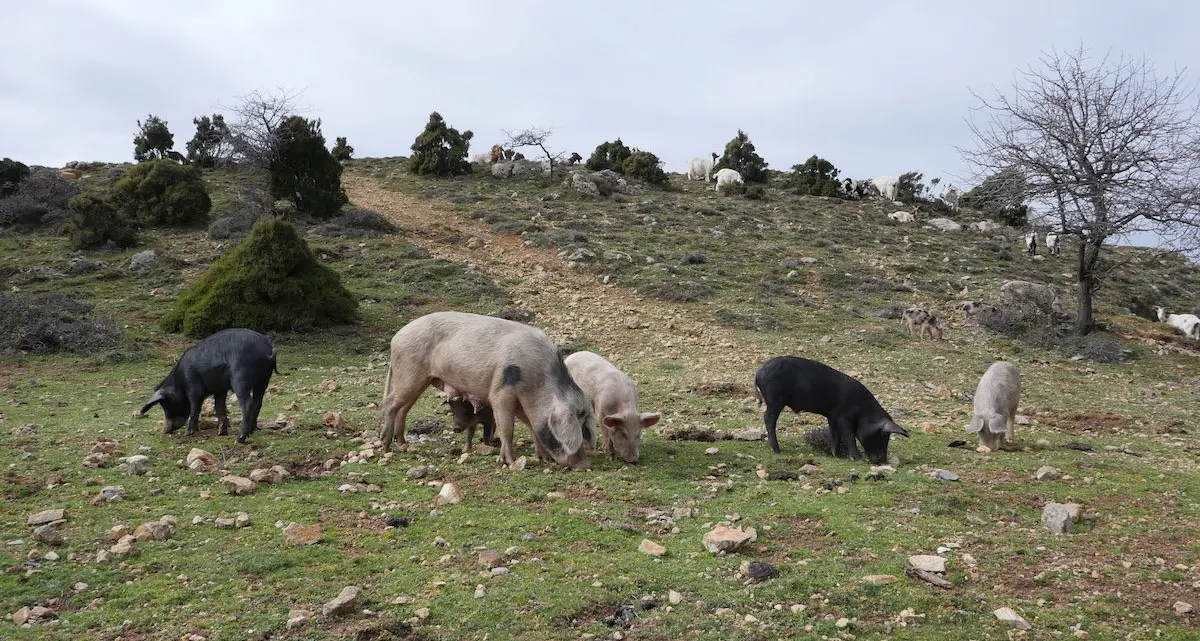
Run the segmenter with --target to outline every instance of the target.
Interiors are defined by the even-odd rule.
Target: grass
[[[855,638],[1006,638],[990,611],[1011,606],[1036,626],[1029,638],[1067,638],[1078,623],[1095,638],[1188,639],[1196,635],[1196,617],[1173,614],[1176,599],[1200,605],[1198,444],[1192,431],[1200,366],[1181,340],[1122,308],[1138,293],[1176,277],[1176,307],[1197,289],[1194,274],[1141,251],[1097,303],[1114,339],[1137,354],[1128,362],[1094,363],[956,326],[943,343],[917,342],[874,312],[897,303],[947,309],[964,285],[984,300],[1003,279],[1019,277],[1068,285],[1069,257],[1035,262],[971,233],[943,234],[886,222],[878,205],[794,197],[770,188],[765,202],[687,191],[643,191],[623,200],[579,201],[555,184],[474,177],[449,180],[413,179],[386,158],[352,162],[351,170],[407,197],[426,198],[461,215],[430,222],[427,229],[455,235],[474,218],[540,247],[594,253],[579,269],[595,291],[642,291],[637,307],[573,307],[571,285],[551,281],[535,288],[486,264],[477,270],[432,254],[438,242],[415,230],[368,238],[305,237],[362,302],[363,322],[351,328],[274,336],[284,376],[274,377],[261,418],[290,426],[260,430],[245,447],[217,435],[211,416],[198,436],[159,434],[160,419],[131,417],[188,342],[156,328],[177,293],[223,250],[200,231],[147,235],[147,245],[123,252],[89,252],[102,270],[82,276],[28,277],[30,267],[65,267],[65,238],[0,235],[0,266],[24,295],[58,291],[85,299],[124,328],[120,344],[108,353],[0,360],[0,466],[5,472],[0,520],[6,542],[0,600],[3,615],[37,602],[57,610],[60,624],[21,629],[0,621],[5,639],[247,639],[611,638],[617,607],[633,606],[629,639],[850,638],[835,623],[845,617]],[[781,352],[817,358],[861,378],[914,437],[892,443],[901,465],[883,481],[865,481],[866,465],[819,456],[800,438],[820,417],[785,417],[780,423],[783,454],[773,455],[764,442],[675,442],[649,430],[637,467],[593,457],[591,473],[570,473],[532,461],[523,472],[501,470],[492,457],[474,455],[458,463],[461,435],[442,430],[385,459],[339,465],[364,430],[376,430],[388,339],[408,318],[442,308],[499,314],[512,308],[536,309],[532,323],[610,357],[637,380],[641,410],[663,412],[662,429],[691,424],[728,431],[762,424],[749,387],[756,364]],[[1017,363],[1025,381],[1018,451],[982,454],[946,445],[963,437],[977,376],[998,357]],[[191,475],[181,463],[193,446],[213,451],[232,474],[281,463],[297,477],[238,498],[223,491],[217,474]],[[95,564],[109,527],[154,520],[168,513],[181,521],[170,541],[138,543],[136,556]],[[27,515],[54,506],[68,510],[59,562],[36,561]],[[146,478],[82,466],[83,457],[99,437],[117,440],[120,457],[145,452],[152,464]],[[364,588],[355,613],[284,629],[289,608],[317,609],[348,584]],[[742,553],[715,557],[702,549],[701,536],[720,521],[756,527],[759,539]],[[903,576],[905,557],[948,546],[950,591]],[[1075,535],[1054,536],[1040,526],[1041,506],[1048,500],[1081,502],[1086,517]],[[312,547],[285,548],[276,522],[321,523],[325,540]],[[215,214],[230,210],[245,176],[211,174]],[[736,575],[742,560],[775,563],[780,577],[747,587]],[[120,262],[149,246],[170,259],[148,272],[128,273]],[[495,577],[477,564],[478,547],[504,551],[510,574]],[[437,481],[457,483],[464,502],[434,509]],[[93,507],[90,498],[110,483],[124,485],[128,499]],[[427,394],[408,421],[450,419]],[[796,482],[761,480],[757,470],[798,472],[808,463],[817,469]],[[252,527],[226,531],[205,520],[248,512]],[[661,561],[636,552],[643,537],[668,546]],[[1071,478],[1036,483],[1032,472],[1047,464]],[[860,582],[868,574],[891,574],[899,581],[874,587]],[[380,492],[338,492],[347,483],[376,484]],[[627,330],[620,318],[633,313],[652,327]],[[956,470],[960,482],[934,481],[930,470]],[[527,428],[518,428],[519,451],[533,458]],[[920,615],[920,627],[899,625],[906,607]],[[705,264],[679,264],[686,252],[706,252]],[[388,528],[387,517],[412,517],[408,527]],[[324,424],[329,411],[341,412],[344,428]],[[783,267],[790,257],[814,257],[817,263]],[[408,479],[406,469],[427,466],[425,479]],[[1091,453],[1062,448],[1072,441],[1093,445]],[[684,595],[677,606],[666,602],[669,589]]]

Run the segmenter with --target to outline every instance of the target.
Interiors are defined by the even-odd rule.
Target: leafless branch
[[[256,90],[238,97],[235,105],[222,108],[235,116],[230,124],[230,144],[237,160],[262,167],[269,166],[277,144],[277,129],[285,118],[308,111],[296,105],[304,90],[293,91],[278,86],[272,92]]]

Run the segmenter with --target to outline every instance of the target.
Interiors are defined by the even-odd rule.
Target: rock
[[[96,503],[123,500],[126,496],[126,489],[122,486],[104,486],[92,502]]]
[[[249,480],[255,483],[264,484],[276,483],[280,482],[290,475],[284,467],[276,465],[270,468],[261,468],[252,470],[249,474]]]
[[[718,526],[705,534],[702,540],[704,546],[709,552],[714,554],[731,552],[736,550],[746,543],[756,541],[758,532],[753,528],[742,529],[736,527]]]
[[[864,583],[871,585],[883,585],[892,583],[898,580],[897,577],[890,575],[866,575],[860,580]]]
[[[668,590],[668,599],[669,603],[673,605],[677,605],[681,603],[683,599],[682,594],[674,590]]]
[[[1003,623],[1021,630],[1028,630],[1032,629],[1032,625],[1027,622],[1023,617],[1010,608],[1006,607],[1001,607],[993,612],[994,616]]]
[[[589,179],[587,175],[581,171],[572,171],[563,182],[563,186],[573,189],[582,196],[592,198],[600,198],[601,192],[596,183]],[[507,163],[498,163],[492,167],[493,175],[497,173],[498,165]],[[504,170],[502,177],[506,174],[508,170]]]
[[[844,629],[848,627],[851,622],[849,618],[842,617],[835,622],[835,626],[839,629]]]
[[[323,424],[326,428],[337,430],[347,428],[347,423],[341,412],[335,411],[327,411],[323,416]],[[337,389],[337,387],[333,387],[332,389]]]
[[[736,613],[732,608],[725,607],[721,608],[714,609],[714,614],[720,616],[732,616]]]
[[[766,474],[765,477],[767,480],[778,481],[796,481],[800,479],[799,475],[794,472],[788,471],[777,471]]]
[[[780,572],[775,566],[769,563],[760,561],[743,561],[739,569],[740,573],[747,579],[747,584],[759,583],[779,576]]]
[[[53,551],[47,551],[43,558],[47,561],[58,561],[60,558],[59,554]]]
[[[145,475],[149,470],[149,458],[145,455],[134,455],[127,458],[119,467],[128,475],[139,476]]]
[[[715,447],[710,447],[705,449],[704,454],[709,455],[714,455],[719,453],[719,448]]]
[[[314,616],[314,612],[309,610],[297,609],[289,610],[286,627],[289,630],[293,629],[303,624]]]
[[[1187,602],[1181,601],[1176,601],[1173,605],[1174,612],[1179,615],[1184,615],[1192,613],[1194,609],[1193,605]]]
[[[157,522],[147,522],[138,526],[133,533],[134,538],[140,541],[148,541],[152,540],[163,541],[167,540],[171,537],[173,530],[170,526],[164,523],[155,521]]]
[[[498,576],[505,575],[509,574],[509,568],[505,567],[495,567],[490,570],[493,576]]]
[[[1001,225],[993,221],[986,221],[978,221],[971,224],[971,227],[982,233],[989,233],[998,229],[1000,229]]]
[[[430,612],[429,608],[419,608],[414,611],[415,616],[422,620],[426,619],[430,616]]]
[[[1059,480],[1062,476],[1058,469],[1048,466],[1042,466],[1036,470],[1035,475],[1036,480],[1041,481],[1048,481]]]
[[[908,557],[907,562],[915,569],[933,573],[944,573],[946,570],[946,559],[940,556],[932,555],[913,555]]]
[[[251,520],[249,514],[245,512],[238,512],[235,516],[234,521],[234,525],[238,528],[243,528],[251,526]]]
[[[1050,502],[1044,506],[1042,517],[1042,524],[1051,532],[1057,534],[1073,533],[1075,530],[1073,520],[1067,506],[1058,503]]]
[[[459,503],[463,497],[461,492],[454,483],[444,483],[434,502],[435,506]]]
[[[14,624],[19,627],[25,625],[31,618],[31,612],[29,607],[23,607],[9,615]]]
[[[356,586],[347,586],[332,600],[324,604],[322,608],[322,614],[325,616],[332,616],[344,614],[350,611],[354,608],[356,601],[361,589]]]
[[[957,231],[962,229],[962,225],[954,221],[947,218],[932,218],[926,221],[927,225],[935,228],[941,231]]]
[[[87,454],[83,460],[83,465],[93,469],[102,467],[111,459],[111,455],[99,452],[95,452]]]
[[[102,263],[89,260],[82,257],[71,257],[68,261],[68,273],[75,275],[79,275],[97,271],[102,267]]]
[[[187,467],[191,472],[200,473],[210,471],[218,466],[218,459],[211,453],[198,448],[192,448],[189,452],[186,458]]]
[[[476,586],[474,593],[474,598],[479,599],[486,597],[486,587],[481,584]]]
[[[113,555],[120,556],[127,556],[137,553],[133,545],[137,540],[131,535],[127,535],[118,540],[109,550]],[[97,559],[99,562],[99,554]]]
[[[477,563],[485,569],[490,569],[496,567],[502,563],[502,557],[498,552],[491,550],[484,550],[479,552]]]
[[[27,519],[27,526],[33,526],[42,525],[66,519],[65,509],[49,509],[30,515]]]
[[[128,535],[132,535],[132,532],[127,525],[120,525],[114,526],[106,533],[106,537],[110,540],[115,542]]]
[[[651,556],[660,557],[667,555],[667,548],[649,539],[643,539],[638,547],[638,551]]]
[[[226,529],[233,529],[235,526],[235,520],[231,518],[222,517],[214,518],[214,525],[219,528]]]
[[[428,468],[424,466],[419,466],[408,469],[405,474],[407,479],[416,480],[424,478],[428,472]]]
[[[743,428],[745,429],[734,430],[731,435],[734,440],[745,441],[757,441],[765,438],[765,433],[762,429],[756,428]]]
[[[930,477],[936,480],[945,481],[956,481],[960,480],[960,476],[953,472],[941,469],[936,469],[930,472]]]
[[[157,261],[157,253],[153,250],[145,250],[132,256],[129,261],[128,268],[133,271],[141,271],[153,267]]]
[[[225,487],[230,494],[239,495],[246,495],[254,492],[257,488],[257,484],[248,478],[234,475],[229,475],[221,477],[220,481]]]
[[[520,456],[511,464],[511,469],[520,471],[525,469],[528,464],[528,459],[524,456]]]
[[[32,537],[36,540],[50,545],[59,546],[65,544],[65,540],[52,523],[47,523],[34,529]]]
[[[323,536],[323,532],[320,525],[316,525],[304,526],[297,523],[289,523],[282,531],[285,544],[290,546],[311,545],[315,544],[321,540]]]

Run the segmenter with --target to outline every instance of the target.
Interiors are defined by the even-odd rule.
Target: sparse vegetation
[[[151,114],[145,122],[138,121],[138,131],[134,139],[134,157],[136,161],[141,162],[157,159],[166,159],[172,151],[174,144],[173,140],[174,136],[169,130],[166,122]]]
[[[745,132],[739,129],[736,136],[727,143],[723,154],[713,168],[714,172],[724,168],[729,168],[738,171],[746,183],[766,183],[769,176],[767,168],[768,164],[761,156],[756,153],[755,147]]]
[[[354,151],[354,147],[349,145],[346,137],[337,137],[334,146],[330,152],[334,159],[340,162],[348,160],[352,158]]]
[[[597,146],[584,165],[588,170],[597,171],[608,169],[620,172],[625,162],[634,153],[618,138],[614,141],[607,141]]]
[[[276,218],[259,222],[244,240],[218,259],[189,289],[182,293],[161,324],[166,331],[181,332],[193,338],[199,338],[228,327],[245,327],[259,331],[300,329],[349,323],[355,321],[357,301],[344,287],[338,274],[317,260],[291,224]]]
[[[283,120],[278,129],[278,142],[274,157],[270,165],[271,193],[274,197],[290,200],[298,211],[315,218],[322,219],[331,217],[348,201],[341,183],[342,167],[326,148],[320,120],[310,121],[300,116],[292,116]]]
[[[210,117],[203,115],[193,119],[196,130],[194,136],[186,145],[188,162],[203,168],[210,168],[229,161],[231,134],[222,114],[214,114]]]
[[[92,316],[93,306],[61,293],[52,293],[32,298],[10,296],[0,293],[0,356],[6,357],[49,354],[59,352],[86,354],[112,346],[120,336],[121,331],[112,319]]]
[[[72,198],[69,204],[72,214],[66,226],[66,233],[70,240],[71,247],[75,249],[92,249],[111,243],[117,247],[125,248],[137,244],[137,235],[125,214],[114,206],[112,202],[107,198],[93,194],[82,194]]]
[[[788,178],[787,184],[797,195],[807,195],[831,197],[836,197],[839,193],[838,175],[840,171],[830,162],[817,156],[813,155],[803,163],[792,167],[792,173]]]
[[[34,169],[18,186],[15,193],[0,199],[0,227],[13,227],[28,231],[47,231],[57,233],[62,224],[70,215],[68,204],[71,198],[79,193],[79,187],[75,183],[62,179],[56,170],[49,169]]]
[[[411,147],[413,153],[408,162],[409,171],[419,175],[448,176],[464,174],[472,171],[471,163],[467,159],[472,132],[468,130],[461,133],[456,129],[448,126],[440,114],[436,111],[431,114],[423,132],[419,134]]]

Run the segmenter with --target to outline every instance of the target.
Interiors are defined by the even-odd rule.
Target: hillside
[[[720,196],[672,175],[673,191],[636,187],[633,195],[585,201],[555,182],[475,176],[444,180],[413,178],[392,158],[350,162],[343,181],[353,206],[377,212],[399,229],[393,234],[367,215],[304,227],[306,240],[361,301],[359,326],[272,335],[281,357],[261,416],[267,425],[244,447],[217,435],[210,415],[200,436],[160,435],[161,414],[130,418],[189,341],[160,332],[155,324],[186,285],[232,243],[198,230],[157,233],[132,250],[82,253],[99,268],[72,274],[65,238],[34,231],[0,234],[0,270],[7,296],[65,293],[95,305],[92,315],[115,318],[122,337],[88,354],[9,355],[0,360],[0,463],[6,470],[1,522],[8,533],[0,602],[4,615],[35,604],[56,610],[60,624],[22,629],[0,622],[4,638],[244,639],[677,638],[1003,638],[1011,632],[991,612],[1009,606],[1034,625],[1026,638],[1191,638],[1197,615],[1175,613],[1176,601],[1200,606],[1200,477],[1194,426],[1200,383],[1198,348],[1166,326],[1130,313],[1156,303],[1194,313],[1200,306],[1197,267],[1151,250],[1119,249],[1121,267],[1096,298],[1103,332],[1049,349],[966,326],[954,305],[965,298],[993,302],[1000,283],[1015,278],[1054,283],[1073,296],[1070,246],[1058,257],[1027,260],[1017,233],[941,232],[886,220],[894,205],[793,196],[772,187],[762,201]],[[409,425],[443,426],[389,457],[370,449],[391,334],[411,318],[441,308],[527,318],[566,348],[601,352],[637,380],[641,410],[663,412],[663,422],[644,436],[639,466],[620,465],[593,455],[591,472],[571,473],[533,461],[522,471],[500,469],[492,455],[459,456],[462,435],[449,432],[447,410],[428,393],[409,417]],[[762,427],[751,388],[754,371],[768,357],[787,353],[819,359],[860,378],[913,437],[892,441],[897,470],[867,481],[868,466],[825,457],[806,445],[800,435],[823,421],[812,415],[782,417],[780,456],[760,441],[700,442],[674,436]],[[997,358],[1019,365],[1024,382],[1017,451],[984,453],[946,445],[965,437],[977,377]],[[239,217],[262,207],[261,176],[224,170],[207,174],[216,216]],[[138,542],[134,556],[97,562],[108,528],[158,519],[164,514],[180,521],[169,540]],[[940,343],[909,338],[891,314],[907,304],[934,309],[948,330]],[[758,540],[738,554],[710,555],[700,537],[721,522],[757,528]],[[290,608],[316,610],[350,584],[364,588],[354,612],[285,628]],[[284,465],[294,477],[244,496],[227,495],[219,478]],[[66,508],[65,547],[34,542],[26,517],[49,508]],[[1039,523],[1046,501],[1080,503],[1084,510],[1075,535],[1051,535]],[[940,552],[948,561],[949,590],[904,575],[905,558]],[[321,524],[324,538],[314,546],[286,547],[275,523]],[[190,474],[183,460],[194,446],[216,453],[222,473]],[[738,566],[753,559],[775,564],[779,577],[747,586]],[[114,459],[96,470],[81,463],[99,439],[113,439]],[[132,477],[116,469],[116,456],[148,455],[151,473]],[[439,482],[454,482],[466,496],[460,504],[434,507]],[[478,561],[481,547],[500,552],[506,574],[493,574]],[[126,499],[93,505],[91,498],[107,485],[123,485]],[[160,252],[152,268],[134,271],[128,259],[147,248]],[[636,551],[644,537],[667,546],[661,560]],[[216,520],[248,514],[248,528],[221,529]],[[518,426],[519,452],[533,459],[527,427]],[[102,186],[108,175],[97,169],[83,180],[85,190]],[[764,480],[758,472],[797,472],[797,481]],[[1035,482],[1034,471],[1049,464],[1062,478]],[[936,469],[953,470],[958,482],[930,478]]]

